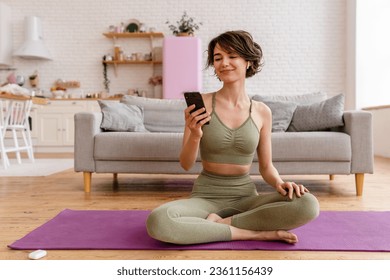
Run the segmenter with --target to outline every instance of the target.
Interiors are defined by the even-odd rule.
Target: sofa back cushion
[[[143,121],[143,110],[141,107],[134,105],[129,106],[125,104],[113,101],[103,100],[98,100],[98,103],[101,109],[103,116],[102,122],[100,127],[104,130],[109,131],[126,131],[135,132],[133,131],[142,132],[147,132],[144,126]]]
[[[273,95],[275,96],[260,95],[256,95],[251,98],[254,100],[263,102],[270,107],[273,115],[272,132],[295,131],[311,131],[326,130],[344,125],[343,119],[344,107],[344,95],[340,94],[327,99],[327,93],[317,92],[316,93],[297,95],[283,96]]]
[[[271,109],[272,113],[272,132],[284,132],[288,129],[293,118],[294,113],[296,109],[299,105],[307,105],[322,101],[327,98],[327,94],[322,92],[313,92],[315,93],[296,95],[254,95],[252,98],[253,100],[263,102]]]
[[[344,109],[344,94],[339,94],[323,101],[307,105],[298,105],[295,111],[290,125],[287,131],[309,131],[326,130],[332,128],[338,127],[344,125],[343,117]]]
[[[306,105],[314,103],[323,101],[327,99],[327,94],[323,92],[315,92],[311,93],[298,95],[255,95],[251,98],[254,100],[259,101],[266,103],[268,102],[266,101],[272,102],[293,102],[298,104],[299,105]]]
[[[144,125],[147,130],[151,132],[183,132],[185,123],[184,118],[184,112],[183,112],[186,107],[186,102],[182,99],[158,99],[126,95],[121,99],[121,103],[125,103],[127,105],[135,105],[143,108],[144,114]]]

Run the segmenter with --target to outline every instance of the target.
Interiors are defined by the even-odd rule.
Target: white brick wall
[[[316,91],[324,91],[331,95],[346,91],[346,0],[194,0],[145,0],[141,1],[127,0],[108,1],[104,0],[70,0],[64,1],[42,0],[0,0],[12,7],[13,19],[13,43],[15,48],[23,42],[24,22],[25,15],[36,15],[42,19],[45,42],[54,57],[53,61],[26,60],[18,58],[14,58],[14,65],[17,69],[16,73],[28,76],[37,69],[40,73],[41,87],[47,90],[59,78],[80,81],[85,92],[96,92],[104,90],[101,57],[112,50],[112,42],[102,35],[111,24],[116,24],[134,18],[170,36],[170,31],[165,23],[167,19],[174,21],[178,20],[184,10],[204,24],[196,35],[202,39],[203,49],[206,50],[208,41],[213,37],[226,30],[244,29],[250,32],[262,47],[265,55],[265,66],[262,72],[253,78],[248,79],[247,86],[250,93],[273,94],[298,94]],[[109,72],[111,93],[126,92],[128,88],[150,89],[147,80],[153,73],[150,66],[129,66],[118,67],[116,78],[111,68]],[[204,71],[204,91],[212,91],[218,89],[219,83],[210,71]],[[120,42],[124,49],[132,52],[149,46],[137,39],[130,43]],[[5,78],[7,73],[3,71],[0,75],[1,83]],[[161,71],[161,65],[156,70]]]

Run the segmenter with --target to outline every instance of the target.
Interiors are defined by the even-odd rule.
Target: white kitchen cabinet
[[[87,111],[88,101],[56,100],[51,100],[47,104],[39,106],[37,114],[38,122],[37,126],[38,130],[37,146],[74,146],[74,115],[78,112]]]
[[[43,113],[39,115],[39,123],[38,125],[39,129],[38,134],[39,132],[37,144],[39,146],[74,146],[74,123],[73,119],[75,114],[69,113]]]
[[[85,101],[86,103],[86,111],[89,112],[100,112],[101,110],[99,103],[95,100],[90,100],[92,101]],[[118,102],[120,101],[118,100],[117,100]]]
[[[74,100],[65,100],[50,100],[46,105],[34,105],[33,115],[31,115],[33,126],[32,132],[33,138],[34,150],[38,152],[73,152],[74,142],[74,115],[79,112],[101,112],[98,102],[94,99]]]

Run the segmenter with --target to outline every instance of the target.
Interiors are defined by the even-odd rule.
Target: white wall
[[[390,1],[386,0],[348,0],[356,2],[356,54],[355,73],[356,77],[355,90],[355,108],[373,107],[384,105],[390,105],[390,51],[390,39],[388,30],[390,25],[390,19],[389,15],[390,9]],[[379,156],[390,157],[390,147],[388,138],[390,112],[390,108],[372,109],[373,119],[374,153]]]
[[[356,107],[358,108],[390,104],[390,51],[390,38],[389,33],[390,19],[389,15],[390,11],[390,1],[386,0],[358,0],[356,10]]]
[[[383,108],[381,109],[370,110],[373,116],[373,124],[374,154],[380,156],[390,158],[390,151],[389,138],[390,124],[389,120],[390,114],[390,108]]]
[[[17,69],[17,73],[27,76],[32,74],[37,69],[40,74],[41,86],[47,90],[58,78],[80,80],[83,89],[87,92],[103,91],[103,81],[101,57],[112,50],[112,43],[101,35],[109,25],[135,18],[165,33],[166,37],[170,33],[165,23],[168,19],[172,21],[178,20],[184,10],[204,23],[197,35],[201,40],[205,51],[209,40],[220,33],[230,29],[244,29],[250,31],[262,47],[265,55],[265,67],[260,74],[248,80],[248,88],[251,93],[272,94],[298,94],[316,91],[323,91],[331,95],[346,91],[346,0],[197,0],[167,0],[163,1],[149,0],[138,1],[130,0],[107,1],[99,0],[69,0],[65,1],[37,0],[0,0],[12,7],[13,19],[13,46],[18,47],[23,40],[24,24],[24,16],[35,15],[42,19],[45,42],[54,57],[53,61],[32,61],[14,58],[14,65]],[[148,88],[147,80],[151,74],[149,67],[139,66],[125,66],[118,69],[118,79],[110,70],[111,86],[111,93],[126,92],[128,88]],[[220,84],[210,71],[204,71],[204,91],[214,91]],[[3,70],[0,74],[0,81],[4,81],[6,74]]]

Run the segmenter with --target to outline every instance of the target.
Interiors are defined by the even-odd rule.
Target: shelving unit
[[[136,61],[126,60],[120,61],[115,60],[111,61],[106,61],[103,63],[116,65],[119,64],[162,64],[162,61],[148,61],[142,60]]]
[[[164,37],[163,33],[159,32],[142,32],[144,33],[139,32],[135,32],[133,33],[129,32],[126,32],[122,33],[104,33],[102,34],[108,38],[116,39],[114,38],[162,38]]]
[[[128,55],[123,55],[120,60],[116,59],[115,55],[113,55],[113,60],[104,60],[103,63],[105,68],[109,67],[113,67],[115,77],[118,77],[118,72],[117,68],[120,66],[135,66],[151,67],[152,72],[150,76],[145,79],[156,75],[162,75],[162,71],[158,71],[159,67],[156,68],[156,66],[162,65],[162,45],[155,46],[155,41],[158,39],[163,39],[164,37],[163,33],[159,32],[133,32],[135,33],[127,32],[122,33],[102,33],[105,37],[113,41],[113,47],[118,46],[120,39],[122,44],[123,41],[136,39],[137,40],[148,40],[150,43],[149,47],[147,47],[147,43],[144,42],[146,50],[141,52],[142,56],[138,57],[139,53],[135,52],[131,53],[130,60]],[[160,54],[161,55],[156,55],[157,48],[154,47],[161,47]],[[145,54],[150,54],[149,58],[145,59]],[[153,92],[156,92],[156,87],[153,87]],[[129,71],[137,71],[137,69],[135,68]],[[104,74],[107,75],[106,69]],[[150,89],[146,91],[150,93]],[[128,46],[127,42],[125,45]],[[135,60],[134,55],[136,55]]]
[[[142,33],[138,32],[134,33],[127,32],[123,33],[103,33],[104,36],[108,38],[113,40],[113,43],[115,46],[117,39],[129,39],[142,38],[149,39],[151,44],[149,49],[153,50],[154,46],[153,43],[155,38],[162,38],[164,37],[163,33],[159,32],[148,32]],[[156,61],[152,59],[151,61],[147,60],[121,60],[103,61],[104,63],[115,66],[121,64],[152,64],[150,65],[157,64],[162,64],[162,61]]]

